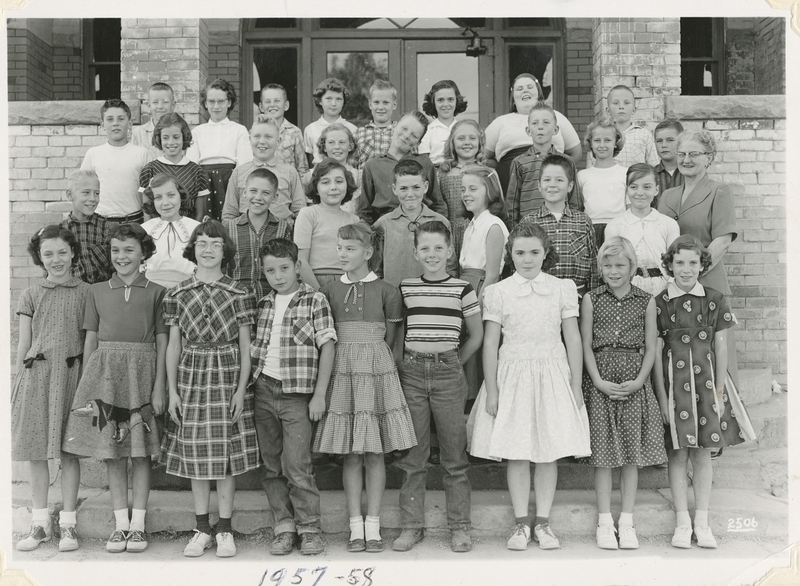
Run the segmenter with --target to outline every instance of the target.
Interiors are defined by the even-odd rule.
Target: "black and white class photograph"
[[[800,188],[787,134],[798,131],[800,25],[788,1],[742,0],[661,4],[546,0],[540,3],[298,3],[140,2],[130,5],[29,0],[26,6],[3,10],[0,33],[7,93],[0,184],[8,187],[0,246],[7,251],[3,390],[0,406],[0,584],[87,585],[387,586],[416,584],[767,585],[800,580],[800,529],[796,416],[788,291],[798,270],[790,225],[800,212],[787,198],[787,184]]]

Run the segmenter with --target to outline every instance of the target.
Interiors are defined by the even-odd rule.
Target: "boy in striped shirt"
[[[414,254],[423,271],[422,277],[405,279],[400,286],[406,314],[404,349],[404,359],[399,369],[400,380],[413,422],[418,443],[398,463],[406,473],[399,496],[403,530],[392,546],[395,551],[408,551],[424,537],[424,500],[427,475],[426,464],[430,450],[430,420],[433,415],[440,445],[448,522],[451,532],[451,549],[455,552],[466,552],[472,549],[470,534],[471,487],[467,474],[469,464],[466,451],[467,435],[464,414],[467,386],[462,366],[482,345],[483,331],[479,305],[475,291],[468,282],[453,278],[447,272],[447,259],[453,254],[450,231],[442,221],[429,221],[419,226],[414,233]],[[459,348],[462,320],[466,323],[467,337],[465,343]]]

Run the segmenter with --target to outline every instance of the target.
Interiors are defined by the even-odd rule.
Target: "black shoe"
[[[431,447],[429,456],[428,461],[431,465],[437,466],[441,464],[440,451],[439,447]]]

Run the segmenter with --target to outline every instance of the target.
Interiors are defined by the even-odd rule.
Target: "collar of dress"
[[[673,280],[668,284],[667,293],[670,300],[686,295],[692,295],[698,297],[705,297],[705,291],[703,285],[698,282],[695,285],[691,290],[687,292],[678,287]]]

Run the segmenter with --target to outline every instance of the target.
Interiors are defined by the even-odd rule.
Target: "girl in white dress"
[[[525,550],[531,538],[530,519],[528,513],[530,490],[530,462],[535,462],[534,483],[536,506],[534,537],[541,549],[554,549],[561,546],[549,527],[549,513],[555,494],[557,479],[557,459],[569,456],[588,456],[590,452],[588,421],[581,388],[583,356],[578,323],[578,296],[574,281],[554,277],[545,273],[559,259],[544,229],[537,224],[520,224],[509,235],[506,251],[515,269],[513,276],[485,289],[483,301],[483,318],[485,322],[483,357],[485,380],[469,417],[470,453],[474,456],[496,460],[507,459],[507,480],[515,517],[515,526],[507,545],[510,550]]]

